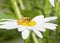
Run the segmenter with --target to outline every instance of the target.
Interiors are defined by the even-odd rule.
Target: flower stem
[[[28,40],[26,39],[25,38],[24,43],[28,43]]]
[[[17,18],[21,18],[21,16],[22,16],[20,11],[17,5],[17,4],[16,0],[11,0],[12,6],[15,13],[17,17]]]
[[[51,9],[50,10],[50,5],[49,0],[45,0],[45,6],[44,11],[46,15],[46,17],[49,16],[50,11]]]
[[[57,18],[56,22],[59,26],[57,27],[56,32],[55,39],[54,43],[58,43],[58,39],[59,37],[58,32],[60,27],[60,23],[59,25],[60,22],[59,20],[60,18],[59,14],[60,16],[60,6],[59,8],[60,2],[59,4],[58,0],[55,0],[56,4],[55,2],[55,6],[56,12],[55,13],[58,18]]]
[[[30,39],[30,35],[28,38],[24,40],[24,43],[29,43]]]
[[[38,43],[38,41],[35,35],[36,34],[32,32],[32,37],[34,41],[34,43]]]
[[[22,0],[18,0],[19,3],[22,10],[23,9],[24,11],[25,8],[23,3]]]

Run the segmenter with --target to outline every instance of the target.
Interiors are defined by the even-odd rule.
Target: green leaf
[[[38,15],[40,15],[38,10],[25,10],[23,11],[22,12],[23,16],[27,17],[31,17],[32,18]]]
[[[13,14],[8,14],[0,13],[0,19],[16,19],[15,15]]]

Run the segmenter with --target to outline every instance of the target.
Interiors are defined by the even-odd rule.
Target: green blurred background
[[[47,31],[43,33],[44,37],[45,38],[41,39],[37,37],[39,42],[40,43],[60,43],[60,2],[57,1],[59,0],[55,0],[55,7],[52,6],[49,2],[49,0],[0,0],[0,19],[4,18],[13,19],[17,19],[16,13],[17,14],[16,12],[20,12],[23,16],[29,17],[32,18],[38,15],[44,15],[46,17],[53,16],[57,16],[58,17],[56,21],[52,21],[53,23],[57,23],[58,25],[57,29],[56,30],[56,31],[47,30]],[[24,43],[24,42],[21,36],[21,33],[17,31],[19,30],[15,29],[9,30],[4,29],[0,29],[0,43]],[[32,39],[33,38],[31,38],[29,43],[34,43]],[[15,10],[18,9],[20,10],[17,11]],[[16,5],[15,6],[15,4],[16,4]],[[17,8],[16,7],[17,5]]]

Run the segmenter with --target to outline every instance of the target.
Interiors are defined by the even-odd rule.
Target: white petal
[[[17,23],[15,22],[1,22],[3,23],[0,23],[4,25],[0,25],[0,28],[10,29],[17,28]]]
[[[13,24],[17,24],[17,21],[3,21],[5,22],[0,22],[0,24],[11,24],[9,23]]]
[[[10,22],[8,21],[9,22],[6,21],[4,22],[0,22],[0,24],[6,24]]]
[[[44,22],[43,27],[53,30],[55,30],[57,25],[52,23],[45,23]]]
[[[1,20],[5,20],[12,21],[16,21],[13,19],[0,19]]]
[[[39,31],[45,32],[47,30],[45,28],[40,26],[41,27],[38,26],[33,27],[31,28]]]
[[[37,16],[31,20],[33,20],[37,22],[37,23],[40,22],[40,23],[43,22],[44,16],[42,15],[38,16]]]
[[[41,34],[42,33],[36,30],[33,30],[36,34],[38,37],[43,38],[43,35]]]
[[[18,27],[15,25],[13,26],[9,25],[4,25],[0,26],[0,28],[9,29],[13,29]]]
[[[29,35],[30,31],[26,29],[27,30],[22,31],[22,37],[23,39],[27,39]]]
[[[57,17],[48,17],[44,19],[44,22],[46,22],[57,19]]]
[[[55,7],[54,0],[49,0],[50,4],[54,7]]]
[[[27,27],[19,25],[18,28],[19,33],[20,32],[25,30],[26,28],[27,30]]]

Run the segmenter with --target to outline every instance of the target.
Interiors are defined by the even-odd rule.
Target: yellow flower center
[[[18,25],[28,26],[32,26],[36,25],[36,22],[31,20],[29,20],[21,19],[17,21]]]

